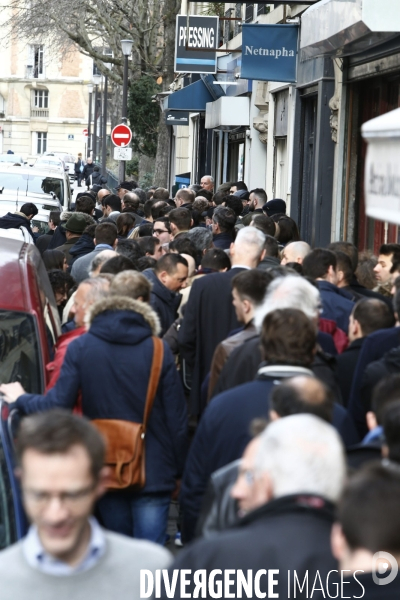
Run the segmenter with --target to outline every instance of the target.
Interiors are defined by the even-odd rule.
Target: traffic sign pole
[[[118,125],[112,130],[111,135],[111,139],[113,143],[117,148],[115,148],[114,156],[124,157],[120,158],[119,169],[119,178],[120,182],[125,181],[125,161],[130,159],[125,158],[128,154],[123,152],[115,154],[118,148],[123,149],[127,149],[132,139],[132,132],[130,128],[124,123]]]

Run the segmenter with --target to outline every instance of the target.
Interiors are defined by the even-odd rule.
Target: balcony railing
[[[48,118],[49,116],[49,109],[47,108],[31,108],[31,118]]]

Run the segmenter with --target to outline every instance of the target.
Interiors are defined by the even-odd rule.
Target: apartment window
[[[245,8],[245,22],[248,23],[252,22],[254,18],[254,4],[252,3],[246,3]]]
[[[27,75],[28,77],[37,78],[44,78],[44,46],[42,45],[35,44],[28,47],[28,54]]]
[[[48,109],[48,102],[49,94],[47,90],[34,90],[34,106],[35,108],[39,108]]]
[[[47,133],[43,132],[37,132],[37,143],[36,152],[38,155],[43,154],[47,151]]]
[[[261,15],[268,14],[270,11],[270,7],[265,4],[258,4],[257,7],[257,15]]]
[[[94,76],[98,75],[102,75],[102,74],[97,65],[94,61],[93,63],[93,74]]]

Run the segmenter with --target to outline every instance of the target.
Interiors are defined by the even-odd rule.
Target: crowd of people
[[[303,240],[282,199],[269,200],[263,188],[248,190],[244,181],[225,183],[215,190],[213,177],[205,175],[200,184],[177,190],[174,200],[165,188],[140,189],[135,181],[123,181],[113,193],[100,183],[79,194],[73,211],[50,214],[49,233],[34,240],[46,267],[60,313],[63,334],[56,343],[44,394],[31,394],[18,382],[0,385],[0,391],[24,416],[18,443],[20,477],[26,511],[33,524],[26,539],[0,555],[0,580],[18,577],[17,588],[4,599],[21,598],[34,580],[44,599],[53,597],[51,575],[57,574],[61,592],[83,598],[139,597],[140,569],[222,573],[218,596],[208,588],[201,597],[233,597],[228,588],[239,589],[238,572],[263,572],[249,597],[310,598],[340,597],[397,598],[399,594],[400,531],[397,527],[400,485],[400,244],[383,243],[376,258],[346,241],[334,241],[326,248],[312,248]],[[138,486],[132,469],[127,486],[110,486],[110,468],[120,483],[134,457],[116,423],[141,424],[143,472]],[[184,546],[172,562],[165,545],[171,497],[180,502],[176,543]],[[174,593],[164,589],[157,597],[185,597],[179,583]],[[266,570],[280,574],[272,590]],[[201,583],[195,578],[184,585],[193,593]],[[29,222],[33,208],[20,209]],[[106,431],[107,451],[98,431]]]

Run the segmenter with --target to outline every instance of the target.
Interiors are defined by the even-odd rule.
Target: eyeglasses
[[[95,488],[96,483],[90,486],[73,492],[64,492],[52,494],[52,493],[26,489],[23,490],[23,494],[28,501],[36,505],[37,508],[45,508],[53,498],[57,498],[66,508],[73,508],[77,506],[91,494]]]
[[[250,469],[240,469],[239,472],[239,476],[243,477],[247,485],[253,485],[255,477],[254,475],[254,471]]]
[[[158,235],[162,233],[168,233],[168,230],[166,229],[153,229],[153,233],[156,235]]]

